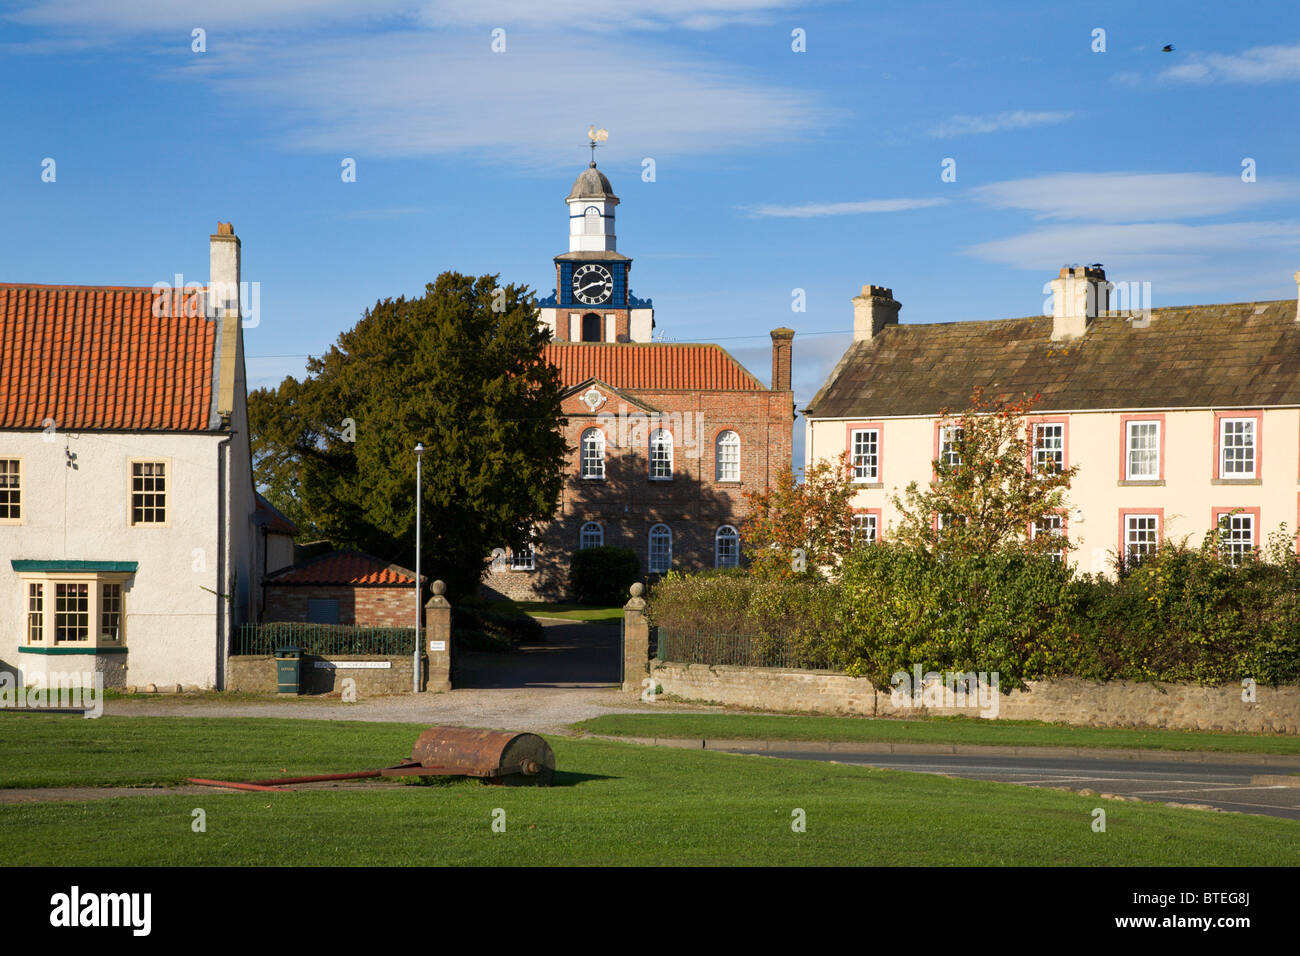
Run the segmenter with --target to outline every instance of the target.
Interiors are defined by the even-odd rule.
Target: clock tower
[[[556,293],[540,301],[540,322],[551,329],[554,341],[613,342],[650,342],[654,325],[652,303],[632,296],[629,281],[632,259],[616,251],[615,208],[619,203],[609,181],[593,162],[578,175],[566,200],[569,222],[569,251],[555,257]]]

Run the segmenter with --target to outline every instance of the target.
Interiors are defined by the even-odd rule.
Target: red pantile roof
[[[415,575],[411,571],[373,556],[352,550],[342,549],[331,551],[312,559],[277,572],[267,578],[267,584],[366,586],[398,586],[415,584]]]
[[[0,428],[42,428],[49,419],[60,429],[207,430],[212,403],[215,324],[204,316],[197,293],[161,292],[146,288],[62,286],[0,283]],[[157,310],[172,314],[155,317],[155,300],[175,307]]]
[[[764,386],[720,346],[709,344],[648,343],[563,343],[548,344],[545,350],[547,359],[559,368],[564,386],[572,387],[595,377],[615,388],[678,390],[766,390]]]

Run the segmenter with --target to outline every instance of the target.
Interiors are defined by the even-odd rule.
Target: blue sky
[[[867,282],[893,288],[904,322],[974,320],[1041,313],[1045,284],[1062,264],[1103,262],[1112,281],[1151,282],[1153,305],[1294,298],[1300,259],[1300,16],[1291,2],[1234,6],[1180,3],[807,3],[778,0],[671,0],[667,2],[238,0],[217,2],[24,0],[0,5],[0,86],[6,124],[0,155],[0,281],[128,285],[207,277],[207,235],[229,219],[243,241],[244,279],[261,283],[260,325],[245,332],[251,384],[271,384],[300,370],[380,297],[419,293],[440,271],[492,272],[550,294],[552,256],[567,249],[566,192],[588,157],[584,134],[591,123],[611,131],[597,159],[618,192],[618,249],[634,258],[632,291],[654,300],[658,330],[666,339],[718,341],[766,380],[772,327],[794,327],[796,399],[807,402],[848,343],[854,294]],[[343,158],[356,160],[356,183],[341,181]],[[44,158],[56,160],[56,181],[41,182]],[[956,181],[941,182],[943,160],[956,160]],[[805,289],[806,311],[792,312],[792,290]],[[206,30],[206,52],[193,52],[193,29]],[[654,159],[655,181],[642,181],[644,159]],[[1093,52],[1095,29],[1105,30],[1105,52]],[[1255,182],[1242,182],[1245,159],[1254,160]],[[803,30],[806,51],[794,52],[792,31]],[[505,52],[492,51],[495,29],[504,30]]]

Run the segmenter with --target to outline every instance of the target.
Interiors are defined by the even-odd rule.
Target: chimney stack
[[[1109,311],[1109,299],[1110,285],[1106,280],[1104,270],[1099,263],[1089,266],[1062,267],[1057,278],[1050,282],[1053,299],[1053,320],[1052,341],[1066,341],[1083,336],[1092,320],[1098,315]]]
[[[241,263],[240,241],[234,233],[232,224],[218,222],[218,233],[210,236],[210,251],[209,318],[222,319],[227,310],[234,309],[237,317],[240,304]]]
[[[795,332],[789,328],[781,327],[771,331],[772,345],[772,367],[771,388],[775,391],[791,391],[792,361],[792,342]]]
[[[886,325],[897,325],[901,304],[893,299],[892,290],[884,287],[864,284],[861,295],[853,297],[854,315],[854,342],[871,340],[881,332]]]
[[[223,427],[228,427],[235,406],[234,397],[237,371],[242,367],[240,340],[241,321],[240,308],[240,242],[229,222],[218,222],[218,233],[210,236],[210,272],[208,318],[215,321],[218,335],[218,388],[216,412]]]
[[[1296,321],[1300,324],[1300,271],[1297,271],[1293,277],[1297,283],[1297,310]]]

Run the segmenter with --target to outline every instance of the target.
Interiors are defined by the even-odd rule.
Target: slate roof
[[[88,429],[201,431],[209,429],[213,396],[215,326],[195,304],[197,295],[155,291],[149,288],[64,286],[0,283],[0,429],[37,429],[50,418],[60,430]],[[171,316],[153,316],[156,298],[171,295]]]
[[[410,586],[416,581],[414,572],[371,555],[348,549],[330,551],[274,573],[266,578],[267,585],[368,586]]]
[[[255,492],[255,498],[256,502],[254,520],[258,525],[267,527],[268,532],[297,536],[301,530],[289,519],[269,502],[261,493]]]
[[[561,343],[546,345],[545,353],[548,360],[559,368],[564,387],[572,387],[596,377],[614,388],[649,390],[766,390],[765,386],[723,349],[714,344],[658,343]]]
[[[1071,342],[1053,343],[1051,317],[935,324],[888,325],[874,340],[853,343],[805,412],[811,418],[858,418],[936,414],[942,409],[965,409],[974,386],[984,386],[987,398],[1002,399],[1041,394],[1036,411],[1206,407],[1247,408],[1300,404],[1300,333],[1296,300],[1152,309],[1149,325],[1113,315],[1095,318],[1084,336]]]

